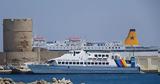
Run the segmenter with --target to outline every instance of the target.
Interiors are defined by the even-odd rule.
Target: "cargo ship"
[[[35,73],[68,73],[66,74],[75,73],[140,73],[140,69],[138,65],[135,60],[135,57],[132,57],[128,60],[121,56],[117,53],[107,53],[93,52],[89,52],[82,50],[76,50],[72,51],[71,51],[57,58],[54,58],[49,60],[45,63],[41,64],[29,64],[28,66],[34,74]]]
[[[156,46],[146,46],[140,45],[139,41],[137,37],[136,30],[134,29],[130,29],[128,35],[125,40],[121,42],[117,41],[111,42],[105,42],[89,41],[83,40],[79,37],[71,37],[63,41],[46,41],[45,38],[39,36],[35,36],[33,39],[33,48],[42,48],[51,51],[64,51],[77,50],[81,50],[81,49],[85,51],[94,52],[109,52],[118,53],[122,55],[123,56],[129,56],[133,55],[138,56],[157,56],[159,53],[159,48]]]

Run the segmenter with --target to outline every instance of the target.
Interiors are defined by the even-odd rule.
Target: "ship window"
[[[99,63],[95,62],[95,66],[96,65]]]
[[[58,64],[61,64],[61,62],[58,62]]]
[[[68,64],[68,62],[65,63]]]
[[[84,64],[87,64],[85,61]]]
[[[76,52],[74,53],[79,54],[81,52]]]
[[[72,64],[72,62],[69,62],[69,64]]]
[[[87,63],[90,64],[90,62]]]
[[[48,61],[48,63],[52,63],[56,60],[50,60],[52,61]]]
[[[107,65],[110,63],[106,62],[106,66]]]
[[[117,49],[117,47],[114,48]]]
[[[99,65],[101,65],[101,62],[99,62]]]
[[[75,64],[75,62],[72,63]]]
[[[114,47],[111,48],[114,49]]]
[[[103,60],[107,60],[107,58],[103,58]]]
[[[130,60],[126,60],[127,65],[128,64],[131,64],[131,61]]]
[[[96,60],[96,58],[93,58],[93,60]]]
[[[64,62],[61,63],[64,64]]]
[[[95,62],[91,62],[92,66],[94,63]]]
[[[79,62],[76,63],[79,64]]]
[[[102,55],[103,58],[105,55]]]
[[[105,65],[105,62],[104,62],[101,64]]]
[[[112,59],[114,59],[114,56],[112,56]]]
[[[101,54],[99,54],[99,57],[101,57]]]
[[[95,54],[95,57],[97,57],[97,54]]]
[[[115,59],[118,59],[118,56],[116,54]]]
[[[109,55],[106,55],[106,57],[109,57]]]
[[[83,64],[83,62],[80,62],[80,64]]]

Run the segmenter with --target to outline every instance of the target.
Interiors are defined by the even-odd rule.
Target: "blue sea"
[[[65,79],[69,79],[75,84],[79,84],[83,83],[88,84],[160,84],[160,75],[156,74],[7,74],[9,75],[5,74],[0,74],[0,77],[4,77],[11,78],[15,81],[18,82],[22,81],[26,83],[35,81],[36,80],[40,80],[42,79],[48,81],[52,81],[50,80],[54,77],[60,79],[62,79],[64,77]]]

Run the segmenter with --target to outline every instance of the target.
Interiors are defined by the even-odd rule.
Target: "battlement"
[[[3,23],[8,23],[11,22],[9,23],[18,22],[23,22],[32,21],[32,19],[30,18],[25,18],[23,19],[3,19]]]

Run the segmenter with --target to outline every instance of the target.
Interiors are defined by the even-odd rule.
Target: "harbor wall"
[[[40,52],[0,52],[0,56],[1,62],[0,60],[0,65],[7,65],[5,64],[9,65],[13,65],[18,66],[26,62],[35,62],[35,61],[39,62],[40,59],[40,62],[44,62],[48,60],[49,59],[58,57],[64,54],[65,53],[67,52],[52,51],[44,51],[46,52],[41,51],[43,52],[38,53]]]
[[[12,65],[10,64],[17,66],[23,63],[30,61],[36,61],[37,59],[37,54],[34,52],[2,52],[4,53],[0,53],[0,60],[1,58],[0,64],[3,65],[7,65],[5,64],[10,65]]]
[[[43,63],[44,62],[50,59],[62,56],[64,54],[68,52],[66,51],[63,52],[59,51],[49,51],[43,52],[44,51],[40,52],[40,59]],[[37,52],[37,54],[38,54],[38,53]]]
[[[0,65],[5,65],[6,61],[6,56],[4,52],[0,52]]]

